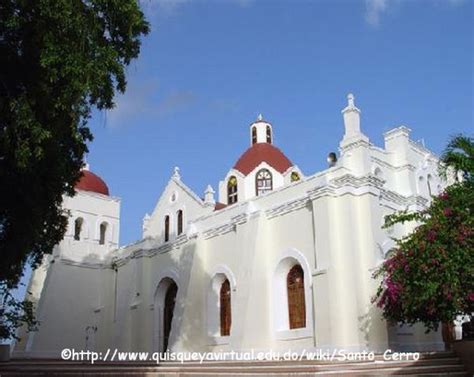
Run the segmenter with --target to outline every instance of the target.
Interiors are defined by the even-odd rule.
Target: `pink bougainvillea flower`
[[[453,214],[453,210],[450,208],[448,207],[443,210],[443,214],[447,217],[451,216]]]
[[[437,234],[436,233],[434,230],[429,230],[427,234],[427,239],[429,242],[433,242],[435,239]]]
[[[449,195],[445,192],[443,192],[440,196],[439,194],[439,198],[443,200],[447,200],[449,197]]]

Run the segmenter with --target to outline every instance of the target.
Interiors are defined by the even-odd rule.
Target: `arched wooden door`
[[[220,332],[221,336],[229,336],[231,327],[231,294],[230,283],[227,278],[222,284],[220,291]]]
[[[291,268],[287,276],[288,307],[289,315],[289,329],[302,328],[306,327],[306,306],[305,302],[304,279],[304,273],[302,267],[298,264]]]
[[[168,345],[171,328],[174,310],[177,292],[178,287],[174,281],[172,281],[167,289],[165,297],[164,309],[163,318],[163,327],[164,331],[163,335],[163,351],[166,352]]]

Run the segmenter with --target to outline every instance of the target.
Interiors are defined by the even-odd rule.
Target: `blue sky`
[[[273,125],[276,145],[308,175],[324,168],[327,152],[336,150],[344,131],[340,110],[345,106],[347,92],[355,93],[356,104],[362,111],[362,129],[375,144],[382,145],[382,133],[395,126],[403,124],[411,128],[414,140],[423,138],[427,147],[440,154],[450,134],[473,132],[473,2],[466,0],[356,0],[352,1],[252,0],[202,1],[184,0],[142,0],[143,5],[152,27],[151,34],[144,39],[140,57],[128,69],[128,89],[125,95],[117,97],[117,108],[111,111],[94,113],[90,126],[95,136],[88,157],[91,169],[105,179],[113,195],[122,198],[121,225],[121,245],[140,238],[142,217],[152,211],[175,166],[180,166],[183,181],[200,195],[209,182],[216,190],[218,182],[248,146],[248,126],[261,112]]]

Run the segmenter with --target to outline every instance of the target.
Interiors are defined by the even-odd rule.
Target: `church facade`
[[[410,230],[409,224],[382,229],[385,215],[404,209],[419,211],[426,207],[432,197],[446,186],[437,173],[438,158],[422,145],[410,139],[410,130],[402,125],[384,133],[384,148],[374,146],[360,128],[360,111],[349,94],[347,105],[342,111],[345,134],[340,142],[339,157],[332,153],[328,158],[328,169],[307,176],[273,144],[273,126],[260,116],[249,127],[249,147],[218,185],[217,193],[208,185],[202,198],[186,186],[177,167],[151,213],[143,219],[143,239],[119,248],[120,199],[110,196],[105,181],[86,169],[77,187],[77,196],[64,199],[64,207],[70,211],[69,226],[64,239],[32,275],[27,296],[34,302],[40,325],[38,331],[27,333],[20,331],[21,340],[15,345],[14,355],[26,357],[58,357],[63,348],[87,349],[99,351],[114,347],[124,351],[214,351],[342,349],[352,351],[396,349],[421,351],[443,349],[440,333],[425,334],[422,326],[406,327],[389,325],[382,319],[380,311],[371,301],[378,283],[371,276],[394,245],[392,238],[400,237]]]

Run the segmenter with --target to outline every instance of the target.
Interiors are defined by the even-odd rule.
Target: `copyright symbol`
[[[64,360],[69,360],[72,354],[71,350],[69,349],[63,349],[61,353],[61,358]]]

